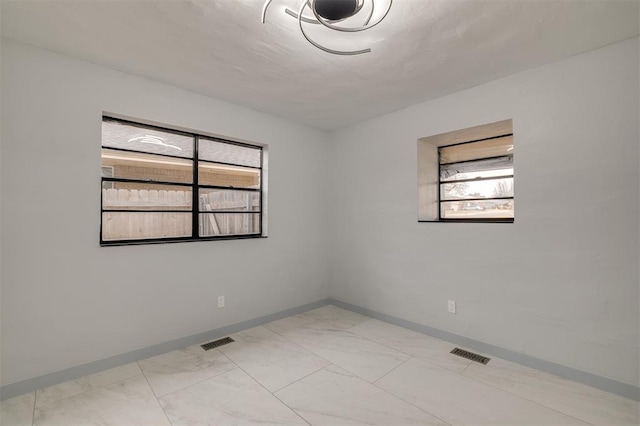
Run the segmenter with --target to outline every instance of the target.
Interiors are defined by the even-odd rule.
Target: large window
[[[207,136],[161,128],[108,117],[104,117],[102,125],[102,192],[100,241],[102,245],[132,244],[257,237],[263,236],[264,203],[263,196],[263,147],[240,143]]]
[[[423,138],[418,141],[418,219],[422,222],[505,222],[509,223],[514,221],[514,141],[511,119],[503,121]]]

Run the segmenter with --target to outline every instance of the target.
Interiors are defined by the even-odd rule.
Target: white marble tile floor
[[[637,402],[494,357],[485,366],[449,354],[453,344],[332,306],[326,306],[231,335],[236,342],[208,351],[193,346],[94,374],[0,402],[0,426],[25,425],[250,425],[254,424],[377,425],[640,425],[640,406]]]

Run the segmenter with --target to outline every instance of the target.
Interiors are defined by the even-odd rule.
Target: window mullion
[[[442,187],[443,181],[442,183],[441,161],[441,157],[440,148],[438,148],[437,153],[438,153],[437,157],[438,163],[438,183],[437,187],[438,193],[438,203],[437,216],[437,220],[441,220],[442,218]]]
[[[192,238],[195,239],[199,238],[199,199],[198,176],[199,178],[198,163],[199,161],[198,158],[199,138],[196,134],[194,137],[194,146],[193,169],[193,176],[192,205]]]
[[[260,148],[260,195],[259,193],[260,201],[260,205],[259,228],[259,233],[262,234],[263,228],[263,213],[264,193],[263,189],[264,179],[264,172],[263,174],[264,166],[263,162],[264,158],[264,150]]]
[[[443,184],[469,183],[476,182],[484,182],[493,180],[510,179],[514,179],[514,174],[508,174],[502,175],[487,177],[475,178],[469,178],[454,180],[448,180],[442,181],[440,178],[440,183]]]

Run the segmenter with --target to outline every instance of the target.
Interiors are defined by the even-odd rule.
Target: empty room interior
[[[639,425],[640,415],[640,0],[0,0],[0,425],[186,425],[285,424],[314,425]]]

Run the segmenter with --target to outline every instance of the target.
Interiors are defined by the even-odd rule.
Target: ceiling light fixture
[[[372,22],[375,8],[376,0],[306,0],[297,13],[289,8],[284,9],[287,14],[298,20],[299,27],[303,35],[308,42],[319,49],[332,54],[341,55],[355,55],[372,52],[370,48],[360,50],[348,51],[330,49],[311,39],[304,29],[303,23],[316,25],[320,24],[329,29],[337,31],[351,33],[363,31],[371,28],[377,25],[386,17],[390,10],[393,0],[388,0],[388,4],[386,10],[376,19]],[[338,25],[344,21],[357,16],[360,12],[364,12],[360,15],[364,18],[364,22],[361,26],[350,27]],[[262,23],[265,24],[267,10],[273,0],[266,0],[263,7],[262,14]],[[314,16],[304,16],[308,8]],[[371,5],[365,8],[365,4]]]

